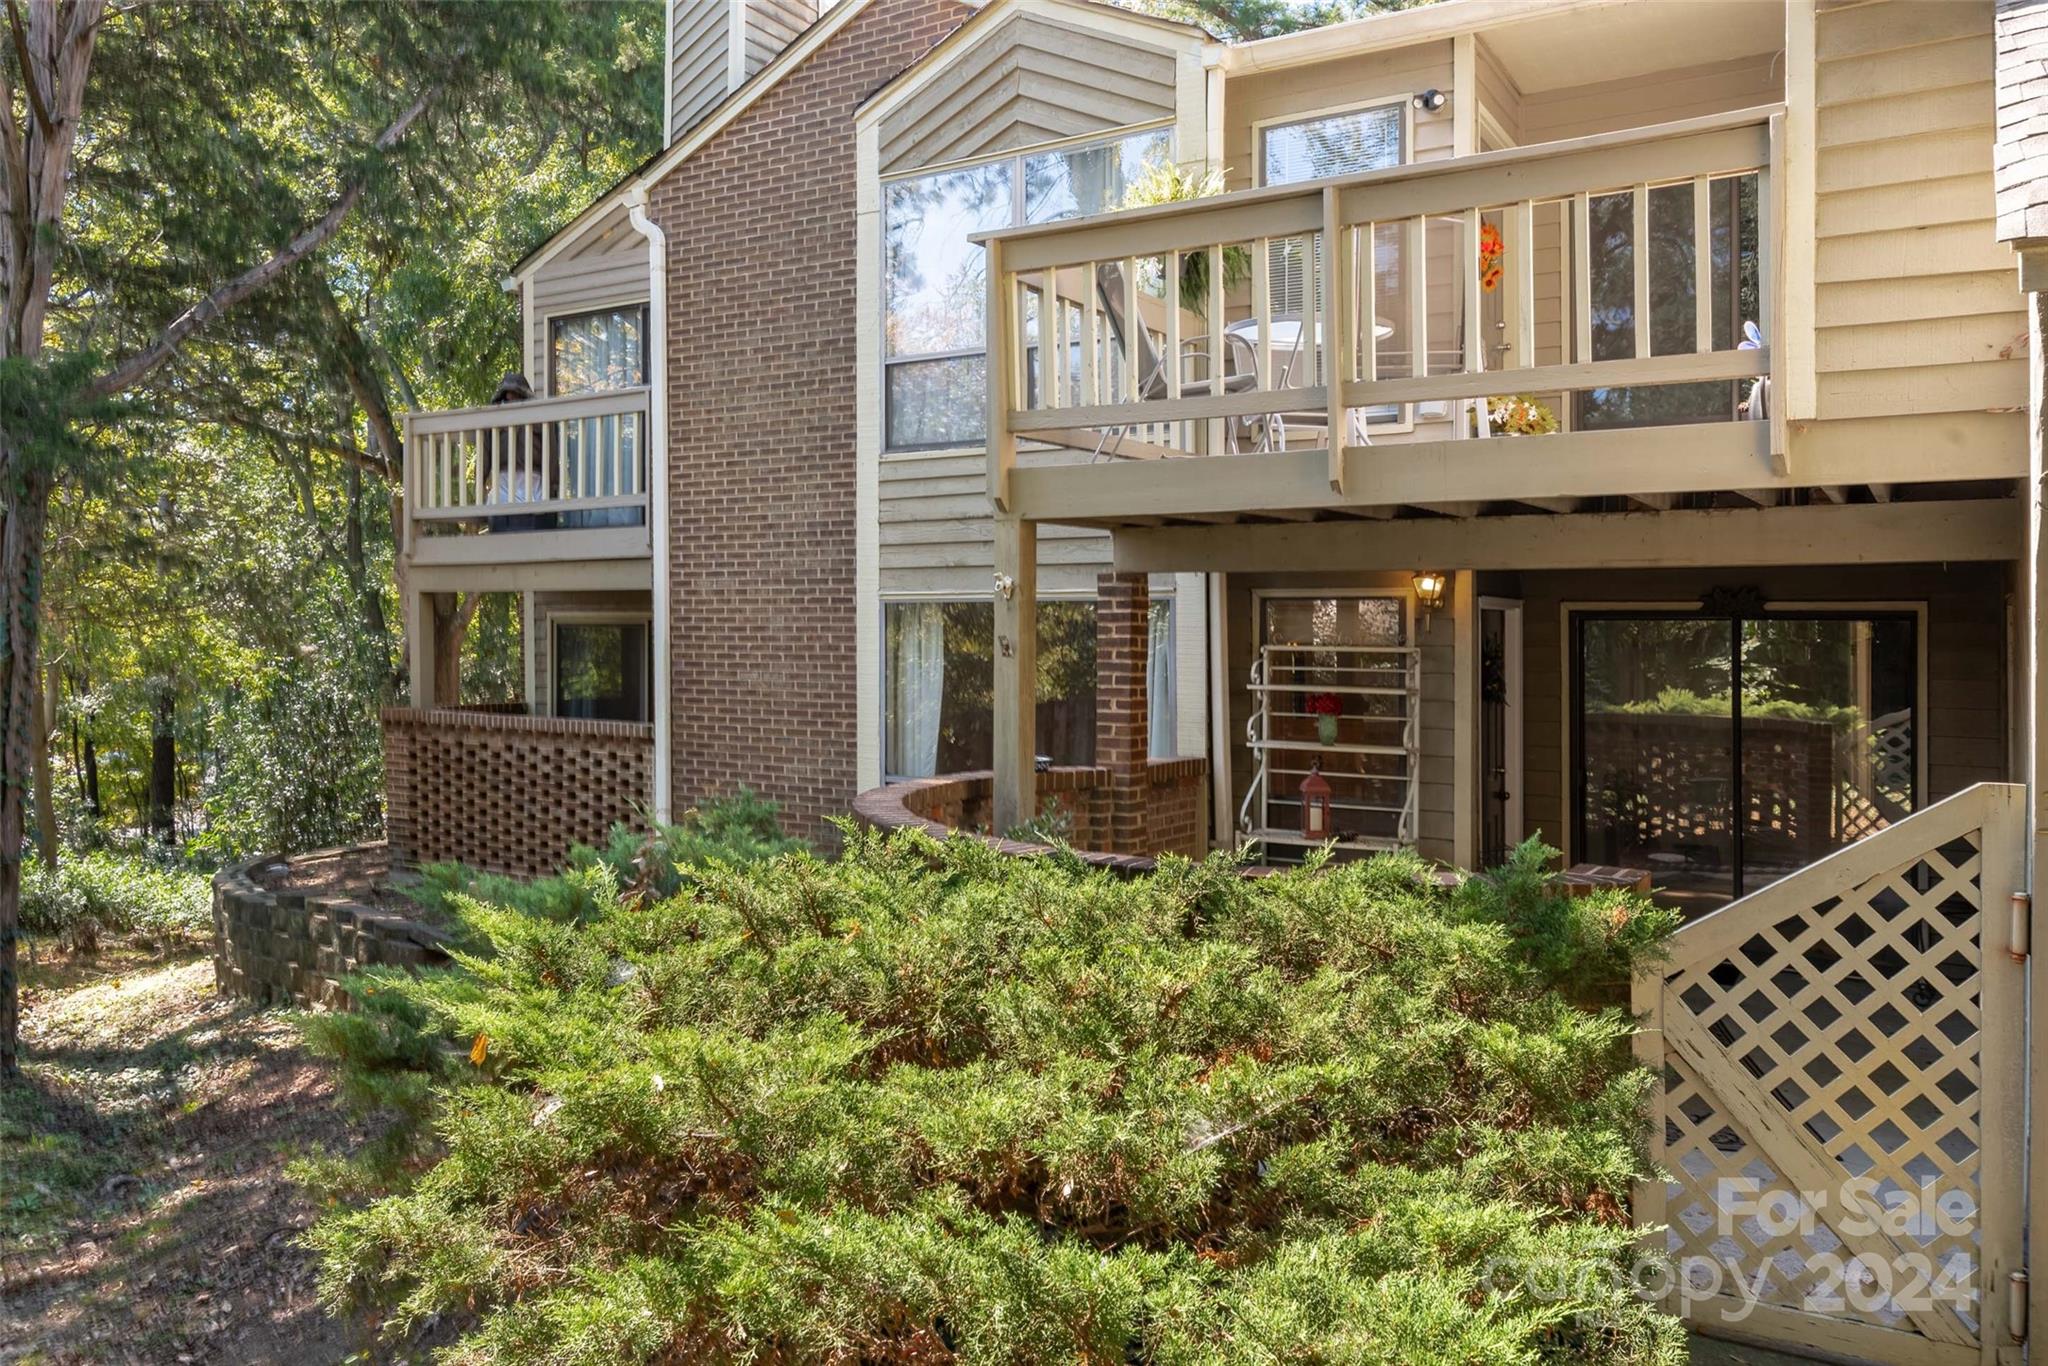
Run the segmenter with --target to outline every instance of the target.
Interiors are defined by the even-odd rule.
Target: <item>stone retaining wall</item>
[[[317,860],[350,864],[349,876],[359,876],[363,887],[390,868],[388,849],[379,843],[288,857],[264,855],[232,865],[215,875],[213,886],[216,983],[221,994],[268,1003],[330,1008],[348,1007],[338,979],[359,967],[375,965],[430,966],[445,964],[447,937],[430,926],[347,895],[294,890],[295,874]]]

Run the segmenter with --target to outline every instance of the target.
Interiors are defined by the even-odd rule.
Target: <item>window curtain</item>
[[[936,773],[945,677],[945,624],[943,603],[924,602],[892,604],[888,607],[890,644],[886,768],[888,776],[902,778],[930,777]]]
[[[1174,694],[1173,643],[1173,605],[1169,600],[1152,603],[1150,610],[1147,688],[1149,706],[1149,754],[1155,758],[1174,757],[1177,753],[1177,709]]]

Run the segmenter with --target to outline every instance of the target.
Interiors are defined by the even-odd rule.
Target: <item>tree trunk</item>
[[[19,1017],[18,951],[21,866],[32,719],[39,682],[40,580],[51,482],[48,474],[32,469],[21,473],[18,486],[0,489],[0,510],[5,516],[4,530],[0,530],[0,603],[4,603],[4,634],[0,634],[0,757],[4,757],[4,773],[0,773],[0,1078],[18,1075]],[[0,448],[0,469],[19,469],[17,453]]]
[[[167,680],[156,693],[152,731],[151,764],[148,788],[148,824],[151,834],[167,846],[176,843],[177,757],[174,728],[175,714],[175,691]]]
[[[54,731],[59,678],[58,670],[53,667],[47,671],[45,686],[36,690],[35,704],[32,709],[31,760],[33,776],[38,855],[45,870],[54,871],[59,863],[59,835],[54,802],[54,785],[49,742]]]
[[[460,706],[462,649],[467,630],[481,604],[482,593],[457,594],[433,594],[432,607],[435,618],[434,707]]]
[[[82,796],[87,812],[96,819],[104,815],[100,791],[96,744],[89,730],[82,734],[82,751],[81,770]]]

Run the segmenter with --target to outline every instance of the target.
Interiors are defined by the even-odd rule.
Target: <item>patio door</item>
[[[1573,614],[1574,855],[1591,862],[1648,868],[1659,900],[1689,911],[1705,911],[1757,890],[1901,819],[1919,806],[1918,620],[1903,612],[1785,612],[1760,610],[1727,613],[1600,611]]]

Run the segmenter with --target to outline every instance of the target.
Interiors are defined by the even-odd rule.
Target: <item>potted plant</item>
[[[1304,706],[1305,711],[1316,718],[1316,730],[1319,743],[1326,746],[1334,745],[1338,739],[1338,724],[1342,708],[1341,700],[1335,693],[1322,692],[1307,696]]]
[[[1198,169],[1169,161],[1160,161],[1147,164],[1129,184],[1117,208],[1129,209],[1185,202],[1225,193],[1224,172],[1217,168]],[[1209,252],[1197,250],[1183,254],[1180,264],[1179,295],[1181,308],[1204,317],[1209,305]],[[1251,275],[1251,255],[1247,246],[1226,246],[1221,253],[1224,289],[1228,290],[1244,283]]]
[[[1530,393],[1485,399],[1490,435],[1546,435],[1558,432],[1560,427],[1556,414],[1545,402]],[[1468,417],[1468,423],[1473,435],[1478,435],[1476,408]]]

